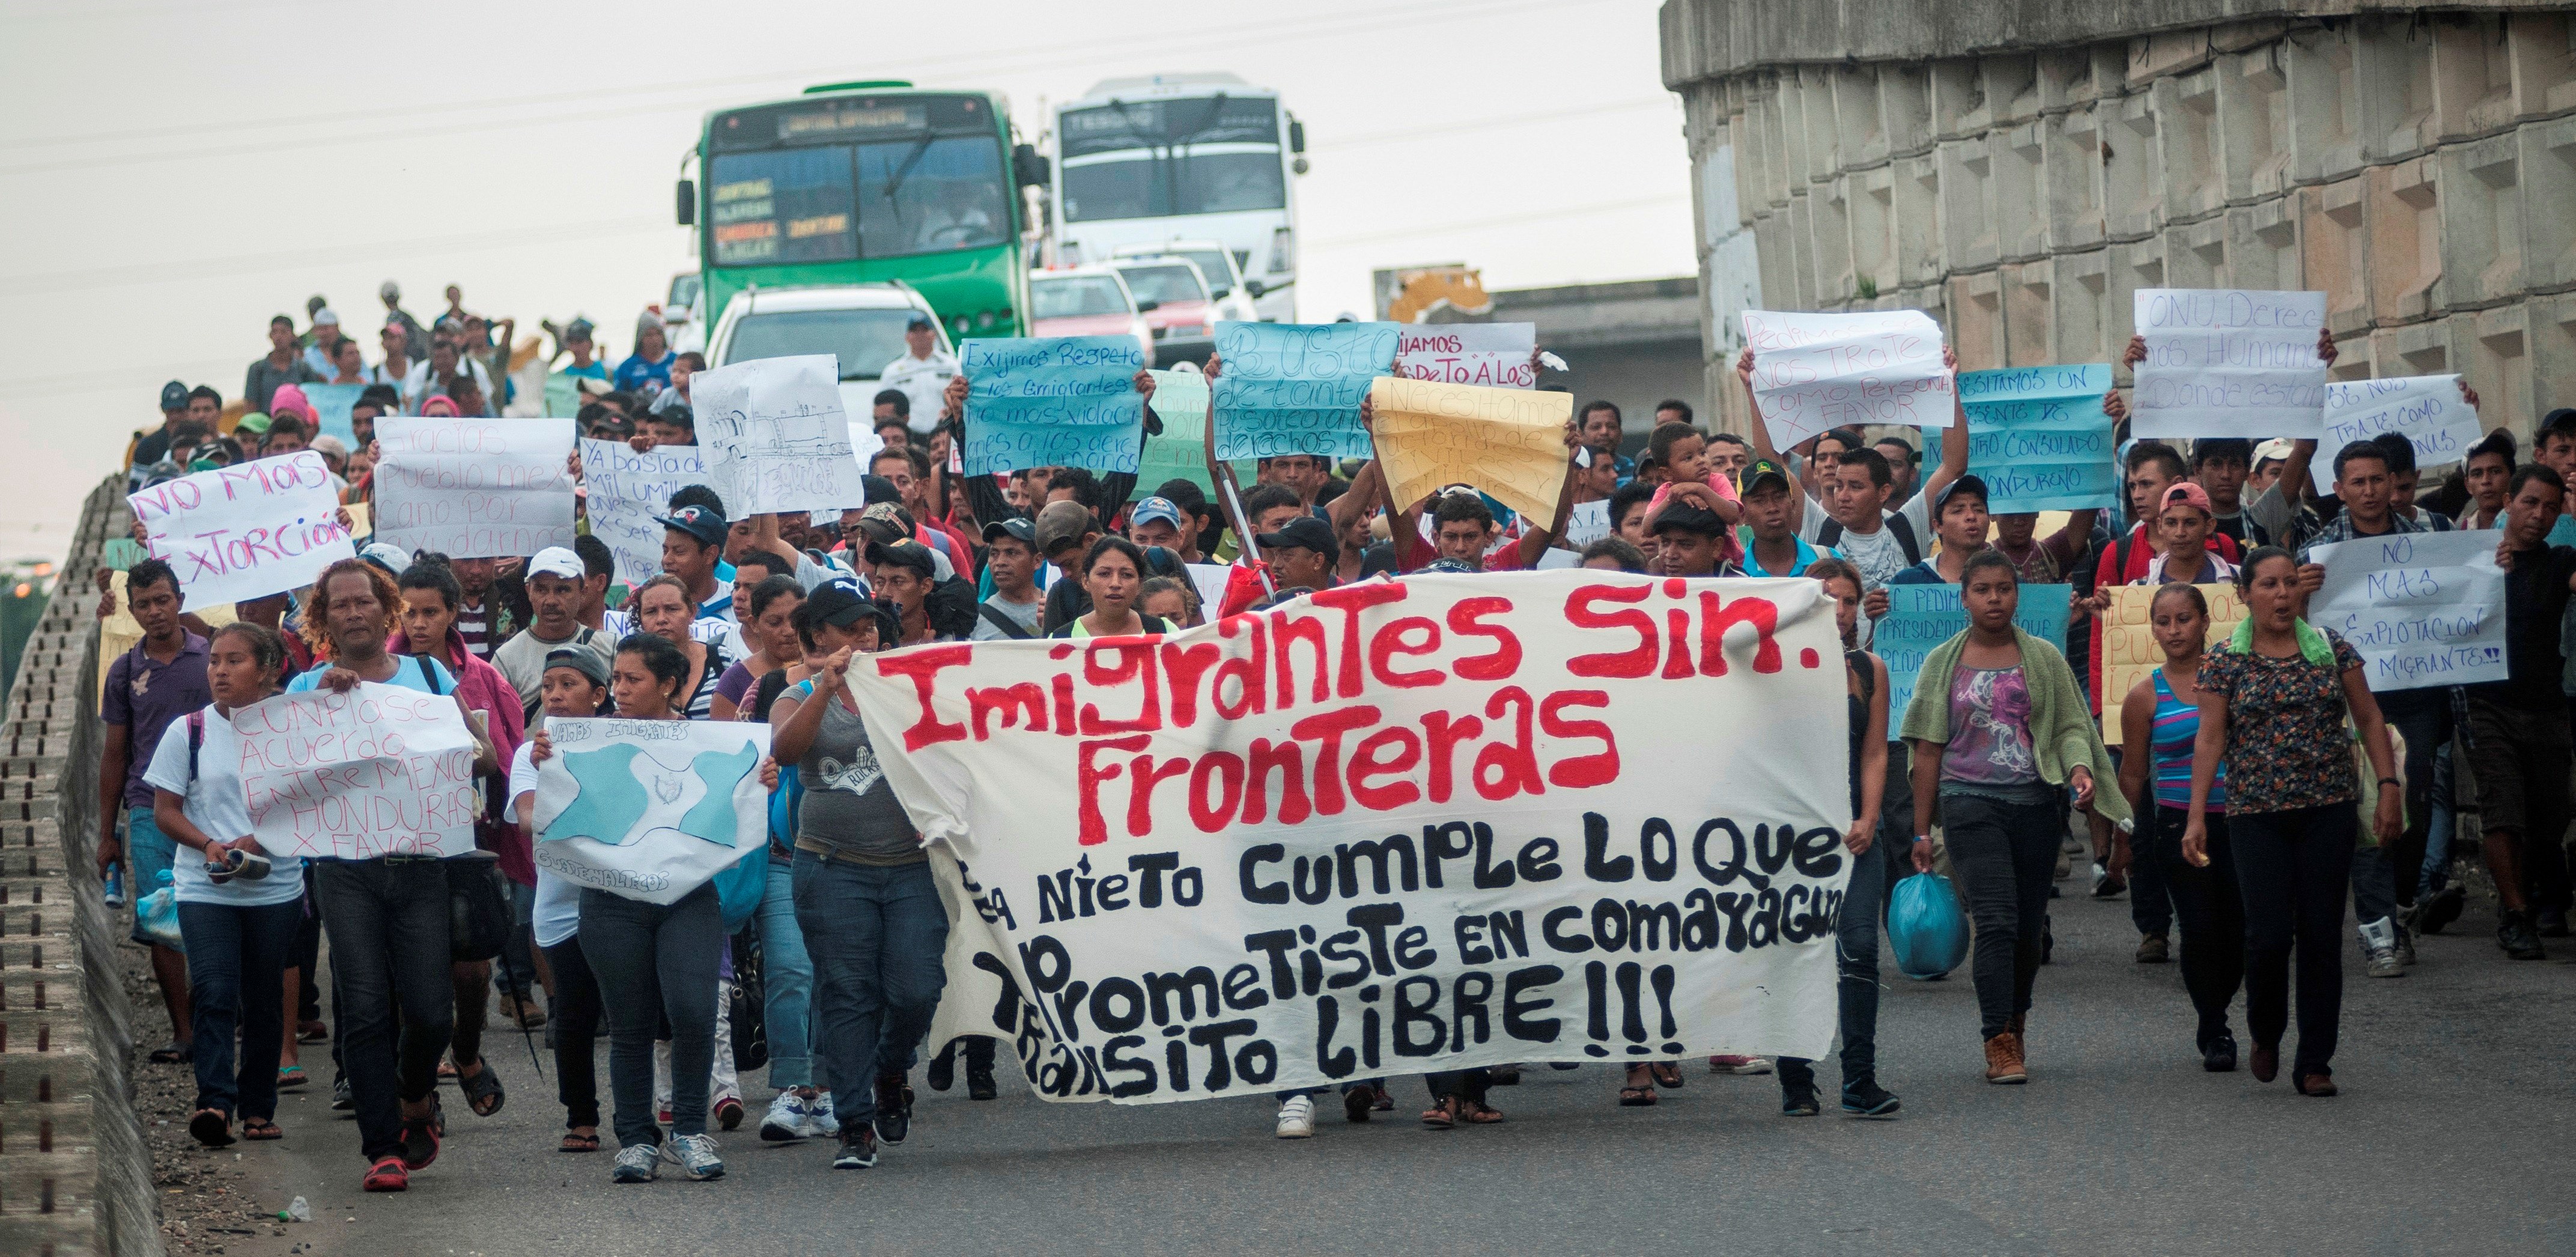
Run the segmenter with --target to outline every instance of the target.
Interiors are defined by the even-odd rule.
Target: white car
[[[1106,266],[1061,268],[1030,273],[1030,336],[1131,335],[1139,342],[1148,368],[1156,364],[1155,338],[1145,316],[1155,303],[1139,303],[1118,270]]]
[[[1260,317],[1255,304],[1260,294],[1260,284],[1245,278],[1234,255],[1215,240],[1175,240],[1159,245],[1120,246],[1113,254],[1118,262],[1154,257],[1182,257],[1194,263],[1201,272],[1219,321],[1258,321]]]
[[[904,330],[916,314],[930,319],[941,350],[954,352],[947,335],[930,303],[908,285],[893,282],[751,290],[732,298],[709,335],[707,357],[710,367],[769,357],[830,353],[837,356],[841,373],[839,388],[846,415],[855,420],[871,415],[880,372],[907,352]]]

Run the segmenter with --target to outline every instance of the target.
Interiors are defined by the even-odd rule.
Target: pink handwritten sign
[[[173,566],[189,606],[204,606],[238,602],[306,585],[333,561],[354,556],[354,547],[340,522],[329,470],[318,452],[306,450],[194,474],[129,495],[129,505],[144,528],[146,549]]]
[[[277,696],[235,712],[233,722],[240,739],[240,767],[255,837],[270,853],[328,859],[368,859],[388,855],[460,855],[474,850],[473,824],[481,805],[474,775],[475,742],[453,697],[364,682],[344,695],[323,690]]]

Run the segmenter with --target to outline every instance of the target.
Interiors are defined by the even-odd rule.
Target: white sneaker
[[[658,1165],[664,1159],[663,1148],[657,1144],[637,1143],[621,1148],[612,1166],[612,1182],[621,1184],[653,1182],[657,1176]]]
[[[703,1181],[721,1178],[726,1169],[717,1152],[716,1142],[711,1135],[703,1134],[679,1136],[669,1141],[673,1159],[678,1163],[687,1179]]]
[[[1314,1109],[1312,1099],[1308,1096],[1301,1094],[1284,1101],[1279,1110],[1276,1123],[1276,1136],[1283,1139],[1300,1139],[1313,1137],[1314,1129]]]
[[[806,1133],[819,1138],[838,1138],[841,1127],[834,1110],[832,1092],[827,1089],[819,1089],[816,1095],[802,1100]]]
[[[774,1097],[759,1127],[759,1137],[766,1142],[788,1142],[803,1138],[811,1133],[809,1119],[802,1099],[791,1090],[780,1092]]]

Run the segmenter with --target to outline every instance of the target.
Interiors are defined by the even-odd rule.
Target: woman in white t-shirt
[[[207,677],[215,703],[187,716],[160,741],[144,777],[155,790],[155,821],[173,841],[200,854],[173,861],[174,896],[188,961],[197,1098],[188,1129],[209,1148],[231,1145],[236,1114],[243,1139],[274,1140],[283,1134],[274,1121],[280,1056],[284,1035],[283,978],[302,920],[302,859],[268,854],[252,834],[233,713],[273,696],[285,656],[284,642],[272,630],[244,621],[218,628],[208,645]],[[237,1073],[234,1050],[236,1027],[242,1041]]]
[[[600,1151],[594,1044],[603,1019],[598,983],[581,951],[578,934],[581,887],[553,874],[540,861],[531,923],[535,943],[542,951],[555,980],[552,997],[553,1037],[560,1098],[567,1112],[567,1129],[558,1151],[573,1153]],[[548,718],[600,716],[608,699],[609,660],[585,646],[552,651],[545,659],[540,683],[542,708]],[[532,755],[535,739],[520,743],[511,764],[508,784],[512,818],[526,830],[533,847],[536,836],[534,820],[538,770]]]

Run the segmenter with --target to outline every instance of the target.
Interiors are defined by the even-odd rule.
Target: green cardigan
[[[2114,822],[2130,817],[2131,810],[2119,787],[2119,778],[2095,725],[2083,690],[2058,648],[2015,627],[2026,683],[2033,706],[2029,725],[2037,769],[2044,782],[2063,786],[2073,765],[2086,765],[2095,780],[2094,807],[2097,813]],[[1969,634],[1964,630],[1927,654],[1898,735],[1909,741],[1948,743],[1952,679]]]

